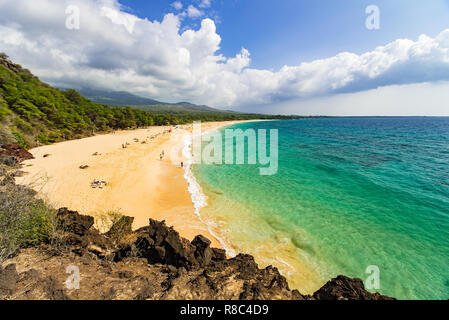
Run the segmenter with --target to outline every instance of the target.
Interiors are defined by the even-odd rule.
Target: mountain
[[[229,113],[229,111],[224,111],[216,109],[203,105],[196,105],[189,102],[167,103],[143,97],[123,91],[109,91],[97,90],[86,88],[77,90],[84,96],[96,103],[103,104],[110,106],[124,107],[127,106],[144,110],[149,112],[162,113],[198,112],[218,112]]]
[[[135,107],[133,106],[154,105],[162,105],[166,104],[166,103],[155,100],[142,97],[123,91],[107,91],[97,90],[86,88],[78,90],[79,93],[89,99],[96,103],[104,104],[110,106],[116,106],[121,107],[126,106]]]

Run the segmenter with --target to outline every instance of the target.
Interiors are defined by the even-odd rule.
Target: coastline
[[[201,215],[200,210],[208,206],[207,202],[208,198],[196,178],[192,170],[193,162],[193,151],[191,147],[193,142],[193,135],[191,135],[185,140],[184,145],[183,153],[187,158],[187,164],[185,167],[185,172],[184,177],[188,185],[188,190],[191,196],[195,214],[198,218],[206,227],[210,235],[219,242],[220,247],[226,251],[227,256],[232,257],[236,256],[237,253],[223,237],[217,234],[218,232],[213,230],[214,227],[210,221],[206,221],[203,215]],[[234,121],[220,124],[207,129],[201,132],[202,135],[209,134],[220,129],[231,126],[237,123],[248,122],[252,122],[265,121],[263,120],[250,120],[246,121]]]
[[[212,241],[212,246],[222,248],[223,244],[199,214],[200,207],[194,196],[193,174],[190,170],[191,164],[187,158],[189,154],[186,149],[185,137],[191,137],[191,125],[179,125],[181,126],[150,127],[142,129],[119,131],[109,134],[105,134],[38,147],[30,150],[35,159],[25,161],[22,169],[24,175],[16,178],[17,183],[30,186],[38,192],[38,196],[55,207],[67,207],[83,214],[95,216],[97,221],[110,211],[134,217],[133,230],[148,225],[148,218],[165,220],[168,226],[172,226],[184,237],[190,240],[201,233]],[[202,122],[202,134],[227,126],[246,121]],[[180,164],[173,164],[167,154],[173,150],[183,153],[181,157],[187,165],[182,169]],[[102,189],[90,187],[94,179],[108,182]],[[159,155],[164,150],[165,157],[161,162]],[[122,144],[129,144],[126,148],[122,148]],[[89,166],[84,170],[79,167]],[[190,182],[187,178],[190,171]],[[194,180],[199,188],[199,184]]]

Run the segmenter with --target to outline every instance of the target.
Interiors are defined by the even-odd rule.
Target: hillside
[[[89,136],[99,132],[105,132],[113,130],[143,127],[154,125],[170,125],[186,123],[194,120],[209,121],[241,120],[261,118],[270,118],[287,119],[291,117],[219,112],[207,112],[195,110],[184,112],[187,104],[181,103],[177,107],[182,109],[171,112],[163,112],[156,110],[151,112],[129,107],[113,107],[93,102],[72,89],[62,90],[54,88],[47,84],[42,82],[28,70],[10,61],[7,55],[2,53],[0,57],[0,145],[17,143],[26,148],[33,147],[40,144],[49,144],[59,141],[79,138]]]
[[[0,144],[17,143],[27,148],[40,144],[48,144],[58,141],[77,138],[91,135],[96,132],[160,124],[170,123],[171,119],[160,117],[156,117],[144,111],[130,108],[113,108],[99,104],[93,103],[74,90],[68,90],[62,91],[42,82],[29,71],[10,61],[3,53],[0,57]]]

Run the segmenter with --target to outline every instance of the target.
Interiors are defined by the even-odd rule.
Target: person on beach
[[[182,169],[184,165],[182,161],[181,163],[181,167]]]

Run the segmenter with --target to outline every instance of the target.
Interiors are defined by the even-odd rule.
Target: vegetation
[[[14,184],[14,181],[8,181],[11,176],[5,174],[0,187],[0,262],[6,259],[18,249],[28,246],[37,245],[50,239],[54,233],[56,217],[55,211],[48,206],[44,201],[35,198],[35,193],[32,189]],[[6,171],[5,165],[1,165],[1,170]]]
[[[111,130],[144,127],[154,125],[170,125],[186,123],[194,120],[209,121],[217,121],[262,118],[273,118],[273,116],[224,112],[183,112],[179,111],[165,112],[161,110],[151,112],[129,107],[110,107],[106,105],[95,103],[87,99],[74,90],[60,90],[52,87],[42,82],[29,71],[16,64],[12,63],[5,54],[0,54],[0,145],[15,142],[26,148],[30,148],[39,144],[49,144],[59,141],[89,136],[99,132],[106,132]]]

